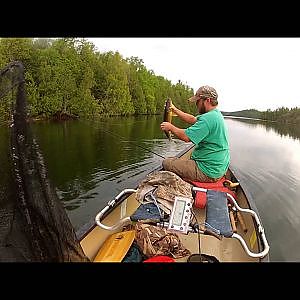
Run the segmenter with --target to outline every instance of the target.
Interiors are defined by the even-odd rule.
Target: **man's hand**
[[[160,125],[161,130],[166,131],[172,131],[172,128],[175,126],[173,125],[169,122],[162,122]]]
[[[172,112],[175,112],[176,108],[177,109],[175,105],[172,103],[171,102],[170,110],[171,108]]]
[[[181,129],[172,124],[168,122],[163,122],[160,124],[160,128],[164,131],[170,131],[174,134],[180,139],[186,142],[190,142],[190,141],[189,137],[185,134],[185,130],[183,129]]]

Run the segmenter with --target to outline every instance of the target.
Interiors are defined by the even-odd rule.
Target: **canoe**
[[[208,184],[193,186],[193,200],[178,196],[175,200],[168,220],[163,222],[151,223],[152,231],[163,230],[169,237],[178,238],[181,246],[190,254],[179,257],[166,253],[157,253],[161,255],[144,256],[143,262],[150,261],[160,261],[169,258],[175,262],[269,262],[269,249],[270,249],[258,211],[252,198],[245,185],[239,181],[231,165],[225,177],[221,188]],[[93,262],[124,262],[136,239],[136,221],[131,218],[142,205],[137,199],[137,189],[124,189],[100,211],[95,213],[95,222],[84,232],[78,233],[80,244],[86,256]],[[191,211],[186,213],[187,204],[192,206],[193,215],[201,226],[191,226]],[[178,154],[178,157],[188,158],[193,150],[193,144],[185,150]],[[190,224],[182,223],[184,218],[188,220]],[[205,198],[206,203],[199,203]],[[159,168],[151,172],[162,170]],[[216,228],[220,223],[220,229]],[[137,247],[140,251],[142,247]]]

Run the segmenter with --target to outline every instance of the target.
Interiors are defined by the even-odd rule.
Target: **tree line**
[[[176,84],[172,84],[167,78],[155,75],[154,70],[148,70],[144,64],[143,60],[137,57],[123,58],[120,53],[111,51],[102,53],[96,50],[95,45],[85,39],[69,38],[46,39],[42,38],[0,38],[0,69],[4,68],[7,64],[13,61],[21,61],[24,65],[29,117],[35,119],[77,117],[119,116],[160,114],[163,112],[165,100],[170,97],[176,105],[186,112],[193,114],[197,113],[195,106],[189,105],[186,100],[193,95],[193,89],[179,80]],[[286,123],[300,123],[300,109],[282,107],[275,110],[260,111],[253,109],[234,112],[221,112],[226,115],[255,118]],[[12,97],[8,96],[5,101],[0,101],[0,121],[10,119]]]
[[[268,110],[261,113],[261,118],[267,120],[272,121],[276,121],[282,123],[291,123],[295,124],[300,123],[300,108],[296,107],[293,108],[281,107],[273,111],[272,112],[269,108]]]
[[[260,111],[253,109],[231,112],[222,112],[223,115],[228,116],[245,117],[249,118],[260,119],[268,121],[283,123],[289,123],[296,124],[300,123],[300,108],[297,107],[293,108],[281,107],[274,110],[273,111],[269,109],[265,111]]]
[[[36,119],[72,117],[83,117],[88,118],[100,116],[120,116],[161,114],[164,108],[164,104],[167,98],[171,98],[174,102],[184,110],[191,113],[195,113],[195,107],[188,104],[187,99],[193,95],[193,89],[179,80],[175,85],[165,77],[155,75],[154,70],[148,70],[144,64],[143,60],[137,57],[124,58],[120,53],[111,51],[102,53],[96,50],[95,45],[85,39],[69,38],[46,39],[42,38],[0,38],[0,69],[4,68],[7,64],[13,61],[20,61],[24,64],[27,97],[28,103],[28,113],[30,117]],[[11,104],[0,101],[0,111],[1,119],[9,119]]]

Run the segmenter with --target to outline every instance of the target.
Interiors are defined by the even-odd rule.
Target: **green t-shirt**
[[[222,114],[218,109],[214,109],[197,117],[197,122],[185,130],[185,133],[196,146],[191,156],[191,159],[195,160],[201,171],[211,178],[218,178],[224,175],[229,166],[230,158],[227,128]]]

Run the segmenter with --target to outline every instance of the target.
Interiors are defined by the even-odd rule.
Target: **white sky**
[[[211,85],[218,91],[219,110],[234,111],[253,108],[261,111],[269,109],[273,110],[283,106],[290,108],[300,107],[300,38],[88,38],[100,52],[117,51],[125,58],[135,56],[143,60],[144,64],[148,70],[153,70],[156,75],[161,75],[175,84],[179,79],[196,91],[201,85]]]

